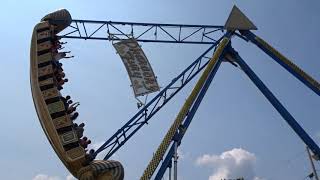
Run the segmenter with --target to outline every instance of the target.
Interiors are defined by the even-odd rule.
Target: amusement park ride
[[[73,20],[67,10],[61,10],[48,14],[35,26],[32,38],[31,49],[31,65],[30,74],[32,95],[38,116],[43,129],[50,143],[62,162],[73,175],[80,180],[90,179],[124,179],[124,170],[120,162],[108,159],[118,150],[140,129],[150,121],[152,117],[174,97],[178,92],[198,74],[202,71],[202,74],[185,102],[141,177],[142,180],[153,179],[161,179],[169,167],[169,179],[171,179],[172,160],[174,164],[174,180],[177,176],[177,150],[209,86],[222,62],[228,62],[241,68],[273,106],[313,153],[314,159],[319,160],[320,156],[320,148],[299,124],[241,57],[231,44],[232,37],[238,37],[257,46],[304,84],[320,96],[320,84],[270,45],[252,32],[256,27],[235,5],[230,15],[224,26],[172,24],[122,22],[81,20]],[[152,99],[142,105],[138,112],[97,149],[87,152],[86,147],[89,142],[83,138],[83,127],[72,122],[78,116],[75,111],[76,106],[70,102],[70,97],[64,97],[60,91],[65,80],[62,65],[59,61],[60,57],[65,59],[66,55],[58,51],[62,43],[58,40],[68,39],[103,40],[124,43],[129,42],[128,47],[131,48],[130,42],[137,45],[137,42],[206,44],[211,46],[165,87],[161,89],[154,88],[152,92],[160,90]],[[107,152],[103,160],[95,160],[96,156],[103,151]],[[131,80],[133,80],[128,65],[123,59]],[[149,62],[143,62],[152,70]],[[139,48],[133,54],[138,53],[143,51]],[[136,60],[133,56],[127,62]],[[157,85],[156,80],[152,79],[152,83]],[[212,59],[208,54],[213,51]],[[115,46],[118,52],[124,49],[119,49]],[[149,92],[142,92],[142,96]],[[154,77],[153,71],[150,78]],[[170,28],[170,32],[165,29]],[[140,54],[144,59],[144,54]],[[126,58],[120,55],[122,59]]]

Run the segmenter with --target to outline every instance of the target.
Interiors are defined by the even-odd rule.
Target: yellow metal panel
[[[50,61],[52,61],[53,57],[52,59],[52,55],[50,51],[49,53],[48,53],[38,56],[38,57],[37,61],[38,59],[38,64]]]
[[[39,51],[48,50],[46,49],[51,49],[52,45],[53,44],[49,41],[44,42],[39,44],[37,44],[37,50]]]
[[[75,142],[79,141],[78,140],[78,138],[74,131],[71,131],[67,132],[61,135],[60,136],[61,141],[63,145],[69,144]]]
[[[83,158],[85,153],[84,149],[83,148],[79,146],[80,147],[74,148],[66,152],[67,156],[72,160],[77,160],[75,159]]]
[[[42,92],[43,97],[45,100],[48,99],[55,97],[56,97],[60,96],[59,92],[56,88],[53,88],[43,91]],[[45,81],[40,81],[43,82]]]
[[[53,78],[48,78],[50,79],[47,79],[43,81],[39,81],[39,85],[42,86],[47,85],[55,83],[54,82]],[[54,89],[53,87],[52,89]],[[56,97],[55,95],[54,97]],[[48,99],[48,98],[47,97],[47,99]]]
[[[52,120],[54,124],[56,129],[58,129],[64,127],[71,126],[73,124],[71,120],[66,116],[63,116]]]
[[[64,103],[61,101],[57,101],[59,102],[52,103],[47,105],[48,109],[50,114],[57,112],[64,111],[65,109]]]
[[[51,37],[52,32],[49,30],[45,31],[44,31],[37,33],[37,39],[40,40],[42,39]]]
[[[52,65],[49,65],[38,69],[38,75],[39,77],[42,76],[49,74],[53,74],[53,70]]]

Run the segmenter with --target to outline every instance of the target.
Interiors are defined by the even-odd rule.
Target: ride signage
[[[131,81],[133,90],[136,97],[151,93],[160,90],[156,77],[148,60],[143,51],[136,40],[132,39],[126,39],[128,40],[123,40],[114,44],[113,45],[120,56],[125,66]]]

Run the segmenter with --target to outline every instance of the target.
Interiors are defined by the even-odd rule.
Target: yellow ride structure
[[[65,105],[62,99],[63,97],[57,87],[57,83],[54,74],[55,69],[54,64],[55,63],[53,48],[57,33],[58,33],[71,24],[71,16],[67,10],[63,9],[46,15],[34,28],[31,42],[30,57],[30,79],[32,95],[34,103],[40,123],[51,145],[60,159],[73,176],[81,180],[111,180],[123,179],[124,175],[124,171],[120,162],[109,160],[94,160],[92,161],[88,160],[85,149],[79,144],[79,138],[73,125],[70,115],[66,112]]]

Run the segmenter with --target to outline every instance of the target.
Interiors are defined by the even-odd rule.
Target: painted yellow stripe
[[[160,145],[157,150],[152,159],[145,170],[141,178],[139,179],[144,180],[149,180],[152,176],[155,170],[162,159],[171,142],[172,139],[176,132],[178,128],[182,123],[187,114],[187,113],[196,99],[210,73],[216,64],[219,58],[230,39],[226,37],[221,41],[221,42],[218,47],[209,63],[198,81],[178,114],[174,122],[171,126]]]
[[[282,61],[307,81],[315,87],[320,91],[320,86],[319,82],[318,82],[305,72],[295,64],[292,62],[278,51],[275,49],[265,41],[259,37],[257,35],[255,38],[256,42],[257,41],[270,51]]]

